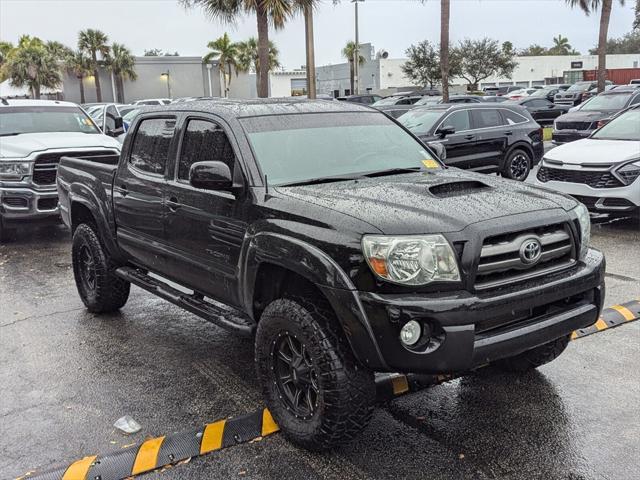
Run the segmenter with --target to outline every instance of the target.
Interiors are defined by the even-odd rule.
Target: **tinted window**
[[[168,157],[169,150],[175,127],[175,119],[157,119],[154,118],[142,120],[137,130],[131,149],[130,164],[136,168],[145,172],[156,174],[163,174]]]
[[[526,103],[527,106],[532,107],[539,108],[546,107],[548,104],[549,103],[543,100],[537,99],[536,100],[532,100]]]
[[[515,112],[505,109],[501,109],[501,113],[508,125],[513,125],[518,123],[522,123],[528,121],[527,118]]]
[[[228,165],[232,172],[235,161],[235,156],[231,145],[225,132],[217,125],[209,121],[199,120],[190,120],[184,134],[179,161],[178,172],[178,179],[184,180],[188,180],[190,167],[193,163],[201,161],[221,161]]]
[[[480,109],[471,111],[471,113],[473,120],[474,128],[481,128],[494,127],[499,126],[503,124],[502,118],[497,110],[493,109]]]
[[[440,110],[414,109],[415,110],[410,110],[399,118],[398,121],[404,125],[409,130],[416,135],[424,135],[428,133],[436,123],[440,119],[444,113]]]
[[[461,110],[453,113],[446,118],[442,124],[442,127],[454,127],[455,131],[457,132],[470,129],[470,122],[469,115],[467,110]]]

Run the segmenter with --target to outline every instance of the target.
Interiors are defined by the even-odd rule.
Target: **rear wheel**
[[[564,336],[553,341],[522,353],[513,357],[500,360],[495,365],[504,370],[519,373],[523,373],[548,363],[554,360],[564,352],[570,340],[570,336]]]
[[[72,255],[72,260],[75,280],[80,297],[89,311],[96,313],[103,313],[115,311],[122,307],[128,299],[130,288],[130,283],[116,276],[113,271],[115,267],[100,243],[92,227],[87,224],[81,224],[76,229],[73,236]]]
[[[326,450],[349,442],[366,426],[371,417],[375,401],[375,386],[373,372],[360,365],[353,356],[349,346],[331,310],[287,299],[279,299],[272,302],[265,310],[258,324],[255,349],[256,366],[266,403],[277,424],[289,440],[305,448],[313,450]]]
[[[529,174],[532,162],[530,154],[526,151],[521,149],[515,149],[507,155],[502,173],[502,176],[508,178],[518,181],[524,181]]]

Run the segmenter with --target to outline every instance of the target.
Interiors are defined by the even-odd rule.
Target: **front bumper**
[[[595,323],[603,306],[605,259],[599,251],[590,249],[586,259],[570,269],[540,279],[479,293],[463,291],[434,294],[411,295],[358,292],[355,303],[349,299],[349,292],[342,291],[343,298],[332,302],[345,327],[347,336],[357,358],[374,370],[408,373],[460,373],[476,368],[496,360],[516,355]],[[399,340],[400,328],[411,319],[431,327],[434,341],[414,350],[404,347]],[[368,327],[370,340],[358,333],[364,321]],[[337,289],[325,294],[336,294]]]
[[[585,138],[587,138],[596,130],[580,130],[565,129],[561,130],[554,130],[552,134],[552,143],[558,145],[571,142]]]
[[[54,222],[59,220],[58,199],[58,195],[56,189],[37,190],[27,187],[0,187],[0,215],[4,226],[11,226],[33,221],[37,222],[44,221],[50,221]]]

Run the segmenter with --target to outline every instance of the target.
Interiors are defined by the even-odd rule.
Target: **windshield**
[[[592,83],[577,83],[572,85],[565,91],[570,92],[581,91],[585,91],[591,88]]]
[[[437,121],[442,117],[443,111],[441,110],[436,110],[420,109],[418,110],[411,110],[398,118],[398,121],[415,134],[420,135],[424,134],[431,130]]]
[[[640,141],[640,109],[636,109],[628,111],[618,116],[598,130],[590,137],[594,139],[613,140],[621,140]]]
[[[440,103],[442,100],[442,96],[426,96],[418,100],[415,104],[416,106],[427,105],[434,105]]]
[[[400,169],[442,168],[426,148],[382,113],[320,113],[310,114],[276,115],[241,119],[257,160],[270,185],[284,185],[307,182],[314,183],[318,180],[336,177],[340,179],[357,178],[363,175]]]
[[[9,106],[0,108],[0,136],[15,135],[29,133],[60,132],[78,132],[92,134],[100,133],[96,126],[79,107],[43,106]]]
[[[397,96],[390,96],[392,97],[387,97],[377,101],[371,105],[373,106],[395,105],[400,99],[404,98],[405,97]]]
[[[624,108],[631,95],[630,93],[621,94],[599,95],[593,98],[588,104],[584,106],[580,109],[584,111],[601,110],[620,110]]]
[[[124,122],[130,123],[135,117],[142,109],[140,108],[135,108],[129,111],[122,117]]]

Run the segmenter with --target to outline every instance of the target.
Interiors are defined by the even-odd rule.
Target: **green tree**
[[[518,55],[525,56],[541,56],[548,55],[548,49],[544,47],[537,44],[531,44],[530,46],[520,51]]]
[[[259,72],[259,67],[258,44],[256,37],[251,37],[246,41],[238,42],[237,47],[238,49],[237,64],[238,71],[243,72]],[[279,50],[272,41],[269,41],[268,71],[274,70],[280,66],[279,59]],[[256,88],[259,88],[258,76],[256,74]]]
[[[438,53],[434,46],[426,40],[415,45],[411,45],[405,52],[407,60],[401,68],[404,74],[416,85],[433,88],[442,78],[440,61]]]
[[[269,28],[282,29],[286,21],[291,17],[294,8],[292,0],[179,0],[182,4],[188,7],[200,6],[208,16],[226,23],[233,23],[245,13],[256,14],[257,28],[259,67],[257,72],[258,90],[258,97],[268,97],[269,93],[268,73],[269,57]]]
[[[572,48],[569,42],[567,37],[563,37],[560,33],[558,36],[553,38],[554,45],[548,49],[547,54],[550,55],[578,55],[581,53]]]
[[[640,50],[640,30],[636,30],[628,33],[619,38],[610,39],[607,41],[606,52],[608,54],[637,54]],[[593,55],[597,54],[597,47],[588,52]]]
[[[207,46],[211,51],[203,57],[203,63],[210,63],[214,60],[218,60],[218,68],[223,80],[223,96],[228,98],[229,88],[233,70],[238,74],[238,45],[232,42],[226,31],[222,37],[208,43]]]
[[[635,16],[633,24],[633,29],[635,30],[639,30],[640,28],[640,0],[636,0],[635,11]]]
[[[45,44],[45,48],[59,61],[64,62],[69,56],[73,55],[73,50],[59,42],[55,41],[47,41]]]
[[[455,53],[459,66],[459,71],[458,75],[467,81],[471,89],[476,90],[479,82],[492,76],[511,78],[513,72],[517,65],[513,48],[509,45],[503,45],[501,49],[497,41],[486,37],[479,40],[474,40],[466,39],[460,42],[457,47]]]
[[[110,48],[110,52],[106,58],[105,62],[107,69],[113,73],[115,79],[116,89],[116,101],[120,103],[125,103],[124,84],[124,80],[129,80],[134,81],[138,78],[135,69],[135,59],[131,52],[128,48],[121,44],[114,42]]]
[[[350,71],[350,90],[353,94],[355,87],[355,65],[356,45],[354,41],[348,41],[341,53],[344,58],[348,60]],[[358,57],[358,63],[361,67],[366,61],[366,58],[359,54]]]
[[[107,44],[108,40],[108,36],[99,30],[93,29],[85,29],[87,30],[80,31],[78,39],[78,49],[82,51],[88,55],[90,62],[90,66],[95,79],[96,97],[98,102],[102,102],[102,94],[99,73],[99,69],[100,63],[98,59],[98,55],[101,55],[102,59],[105,59],[109,53],[109,48]]]
[[[586,15],[601,9],[598,43],[598,92],[604,91],[606,78],[606,53],[608,30],[611,12],[613,4],[613,0],[564,0],[572,7],[578,7],[584,11]],[[618,0],[622,6],[625,0]]]
[[[84,78],[91,73],[90,63],[88,58],[82,51],[78,50],[66,58],[65,63],[65,67],[69,73],[77,78],[79,83],[80,97],[80,103],[82,104],[86,103],[86,100],[84,86]]]
[[[61,83],[62,79],[58,60],[46,47],[45,43],[37,37],[21,36],[17,46],[9,52],[3,69],[11,84],[16,87],[29,87],[31,98],[40,99],[41,87],[50,88],[57,88]]]
[[[4,66],[8,59],[10,52],[14,49],[14,45],[12,43],[4,41],[0,41],[0,82],[6,81],[6,74],[5,76]]]
[[[160,49],[155,48],[153,49],[144,50],[144,56],[161,56],[163,55],[163,51]]]

